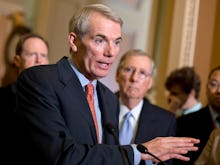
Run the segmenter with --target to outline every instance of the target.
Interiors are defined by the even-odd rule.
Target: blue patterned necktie
[[[119,141],[121,145],[126,145],[131,143],[133,131],[133,127],[131,123],[132,114],[133,113],[129,112],[125,115],[124,119],[125,118],[119,133]]]

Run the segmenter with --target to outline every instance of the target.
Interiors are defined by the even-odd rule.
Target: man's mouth
[[[111,65],[111,63],[99,62],[99,66],[101,69],[105,69],[106,70],[107,68],[108,70]]]

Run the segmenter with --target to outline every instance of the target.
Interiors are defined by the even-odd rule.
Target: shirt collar
[[[120,122],[122,118],[130,111],[132,114],[133,118],[137,121],[140,115],[142,109],[143,103],[143,99],[142,99],[137,106],[136,105],[133,109],[129,110],[129,108],[120,101],[120,109],[119,120]]]
[[[202,108],[202,106],[201,102],[198,102],[196,105],[191,108],[188,109],[184,111],[183,112],[184,115],[194,112],[195,112]]]
[[[69,60],[71,66],[73,70],[77,76],[83,88],[88,84],[91,82],[77,69],[73,61],[71,60]],[[93,80],[95,81],[92,81],[92,83],[94,87],[95,88],[96,88],[97,82],[97,80]]]

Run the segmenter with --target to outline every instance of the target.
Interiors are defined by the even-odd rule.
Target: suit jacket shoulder
[[[178,118],[177,119],[177,135],[180,136],[190,136],[199,137],[202,133],[202,136],[205,132],[209,137],[210,132],[214,129],[212,119],[208,106],[207,106],[198,111],[187,115],[182,116]]]
[[[20,147],[24,152],[19,151],[24,157],[27,164],[55,164],[59,158],[62,151],[66,154],[63,155],[63,164],[116,164],[122,164],[123,162],[119,149],[112,134],[108,133],[104,127],[109,121],[118,130],[118,111],[119,105],[117,97],[105,86],[99,82],[97,84],[97,92],[100,106],[103,128],[103,144],[97,146],[97,141],[94,123],[84,91],[77,76],[72,69],[66,57],[64,57],[56,64],[38,66],[27,69],[19,76],[17,84],[17,92],[18,100],[17,113],[19,118],[18,125],[19,133],[25,135],[19,139],[23,142]],[[133,161],[133,151],[131,146],[125,146],[124,148],[127,152],[130,161]],[[60,132],[65,132],[65,138],[60,137]],[[22,159],[21,164],[25,164]]]
[[[210,112],[208,106],[205,107],[198,111],[187,115],[182,116],[177,119],[177,136],[186,137],[192,137],[200,139],[200,143],[198,145],[199,150],[196,152],[189,152],[188,155],[190,157],[190,161],[188,162],[183,162],[177,161],[177,164],[179,165],[183,164],[185,165],[189,165],[193,164],[198,157],[202,150],[206,144],[208,139],[211,132],[214,128],[214,126]]]
[[[150,103],[148,100],[144,99],[144,103],[141,112],[138,125],[138,128],[135,139],[135,143],[142,143],[153,139],[157,137],[164,137],[171,136],[175,136],[176,126],[176,118],[174,114],[156,105]],[[166,162],[167,164],[172,165],[172,160],[170,160]],[[143,160],[141,163],[143,164]]]
[[[174,114],[160,107],[150,103],[146,100],[144,100],[144,102],[140,116],[139,120],[137,133],[136,138],[136,142],[143,142],[147,140],[150,140],[156,137],[169,136],[173,136],[175,135],[176,127],[176,119]]]

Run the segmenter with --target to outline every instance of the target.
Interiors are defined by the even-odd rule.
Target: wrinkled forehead
[[[213,72],[210,77],[210,80],[214,80],[212,79],[217,80],[220,82],[220,70],[217,70]]]
[[[151,67],[151,61],[148,56],[137,55],[133,55],[131,56],[127,56],[127,57],[124,62],[124,66],[133,66],[137,68],[145,68],[147,69]]]

